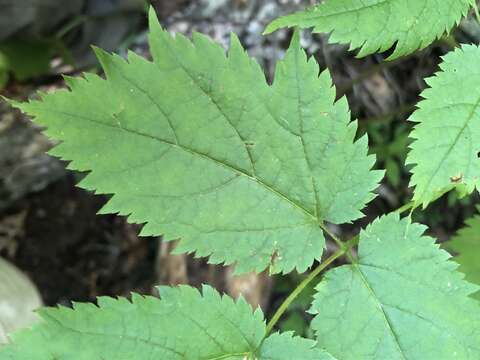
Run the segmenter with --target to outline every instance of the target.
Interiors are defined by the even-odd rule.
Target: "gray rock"
[[[0,41],[16,36],[23,39],[31,39],[61,37],[73,54],[77,65],[82,67],[94,63],[94,57],[90,49],[90,45],[95,45],[109,51],[116,49],[126,37],[139,23],[143,15],[145,4],[143,0],[71,0],[67,1],[57,0],[2,0],[0,16]]]
[[[6,208],[13,202],[31,192],[41,190],[65,174],[64,166],[61,161],[44,153],[53,146],[35,125],[18,111],[13,109],[1,99],[0,101],[0,210]]]
[[[38,291],[30,280],[14,266],[0,257],[0,345],[7,343],[9,334],[17,330],[30,327],[38,321],[39,317],[34,311],[41,307],[42,303]]]
[[[84,0],[71,0],[67,2],[58,0],[2,0],[0,16],[0,40],[4,40],[9,37],[20,32],[25,36],[34,36],[49,35],[64,21],[69,18],[80,14],[84,5]]]

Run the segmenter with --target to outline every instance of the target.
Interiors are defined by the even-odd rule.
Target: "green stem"
[[[346,242],[342,241],[323,224],[320,226],[324,232],[330,236],[339,247],[337,251],[315,268],[289,295],[280,306],[267,324],[266,332],[264,339],[268,336],[282,316],[291,304],[307,286],[325,269],[341,256],[345,255],[352,264],[355,260],[351,250],[352,247],[358,244],[359,240],[359,235],[355,236]],[[400,213],[404,212],[410,209],[414,210],[415,202],[411,200],[410,202],[393,211]]]
[[[355,261],[354,255],[351,250],[352,249],[350,248],[359,243],[358,242],[359,237],[354,237],[349,240],[350,241],[344,242],[342,241],[334,234],[324,225],[322,224],[321,226],[322,230],[330,236],[338,246],[339,248],[344,250],[344,254],[348,260],[352,263]]]
[[[320,224],[320,228],[328,235],[331,237],[340,249],[344,249],[346,253],[346,251],[348,247],[346,243],[342,241],[334,234],[328,228],[328,227],[323,224]]]
[[[415,204],[415,202],[414,201],[410,201],[410,202],[393,211],[394,212],[400,214],[406,211],[412,209],[413,211]]]
[[[311,272],[293,291],[285,300],[280,306],[275,313],[268,323],[266,331],[265,338],[268,336],[278,321],[287,309],[291,304],[305,288],[315,277],[338,258],[345,254],[348,248],[344,245],[337,251],[324,261]]]

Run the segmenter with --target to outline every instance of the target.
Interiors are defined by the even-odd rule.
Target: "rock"
[[[90,48],[92,44],[109,51],[116,49],[121,43],[138,25],[144,13],[145,2],[141,0],[73,0],[68,1],[56,0],[4,0],[1,5],[0,20],[0,42],[15,36],[15,41],[29,41],[41,39],[53,39],[60,38],[65,45],[72,53],[76,65],[82,67],[93,64],[95,59]]]
[[[34,311],[42,306],[42,302],[36,288],[28,278],[15,267],[0,257],[0,345],[8,342],[8,334],[16,330],[29,327],[38,320],[38,316]]]
[[[44,153],[53,146],[36,126],[17,110],[16,111],[0,98],[0,210],[4,209],[30,192],[42,190],[49,184],[63,176],[65,172],[63,162]]]

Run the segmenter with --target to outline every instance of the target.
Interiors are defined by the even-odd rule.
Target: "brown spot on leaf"
[[[453,183],[458,183],[462,182],[463,178],[463,174],[459,174],[459,175],[452,176],[450,177],[450,181]]]
[[[273,266],[278,257],[278,252],[276,249],[272,254],[270,260],[270,265]]]

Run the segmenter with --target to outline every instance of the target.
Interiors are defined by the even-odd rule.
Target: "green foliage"
[[[350,222],[362,216],[361,209],[374,197],[373,193],[384,171],[369,171],[375,161],[374,156],[367,156],[367,137],[355,141],[356,123],[351,123],[346,98],[336,101],[329,74],[325,71],[318,77],[318,64],[300,49],[298,34],[294,39],[285,59],[278,65],[274,84],[269,86],[259,65],[247,56],[236,37],[232,35],[231,48],[227,58],[221,48],[202,35],[194,34],[192,43],[181,35],[174,37],[162,30],[152,12],[150,44],[154,62],[149,62],[131,52],[127,62],[119,57],[97,50],[98,57],[106,73],[107,81],[89,73],[82,79],[67,79],[71,91],[60,91],[33,102],[15,105],[34,117],[38,124],[48,127],[47,135],[63,143],[51,152],[55,155],[70,161],[70,169],[92,172],[79,184],[84,188],[114,195],[101,212],[128,215],[129,222],[146,223],[142,235],[163,235],[168,240],[182,238],[176,251],[195,252],[199,256],[209,256],[212,263],[237,264],[237,272],[261,271],[269,265],[271,272],[305,271],[315,259],[320,259],[325,244],[321,228],[324,221],[339,223]]]
[[[291,333],[280,334],[276,333],[267,338],[259,350],[256,357],[252,358],[252,360],[290,360],[294,359],[311,360],[334,360],[336,359],[326,352],[318,348],[314,347],[315,342],[299,337],[293,337]]]
[[[313,332],[310,327],[310,323],[312,316],[306,312],[311,305],[315,292],[315,287],[320,279],[318,278],[308,284],[298,296],[289,306],[282,318],[277,324],[277,328],[283,331],[292,331],[297,335],[309,338],[313,338]],[[305,274],[290,273],[289,276],[277,276],[274,280],[274,287],[271,296],[272,299],[285,299],[294,287],[306,278]],[[272,307],[276,308],[274,303]]]
[[[403,122],[393,125],[387,117],[385,121],[380,121],[367,124],[367,129],[371,142],[370,149],[371,153],[375,154],[377,158],[377,162],[383,165],[386,170],[386,178],[391,185],[395,187],[399,187],[402,176],[402,168],[406,158],[410,141],[409,136],[409,127]]]
[[[480,162],[478,156],[480,149],[477,140],[480,135],[480,89],[477,85],[480,81],[480,48],[472,45],[466,45],[446,55],[440,67],[442,71],[426,81],[430,87],[420,95],[425,99],[418,104],[418,110],[411,116],[411,121],[418,123],[410,135],[414,140],[407,158],[407,163],[415,165],[412,171],[411,186],[415,186],[414,201],[418,204],[426,205],[451,189],[455,188],[464,194],[469,194],[476,188],[480,178]]]
[[[45,74],[50,69],[50,61],[55,50],[53,44],[48,41],[29,41],[15,38],[0,43],[0,87],[6,83],[8,78],[8,73],[11,71],[17,80],[23,81],[34,76]]]
[[[412,223],[407,218],[400,220],[396,213],[381,218],[361,232],[358,259],[351,265],[342,266],[327,272],[323,281],[318,285],[311,311],[318,314],[312,324],[317,336],[320,346],[339,359],[476,359],[480,358],[480,304],[468,296],[480,288],[463,280],[463,275],[455,270],[457,265],[449,259],[448,253],[438,248],[433,239],[422,235],[425,230],[424,226]]]
[[[7,84],[9,76],[8,73],[8,62],[5,56],[0,52],[0,90]]]
[[[73,309],[62,307],[54,309],[43,309],[40,313],[43,321],[32,329],[17,333],[14,339],[14,344],[1,349],[0,354],[1,359],[44,360],[73,358],[80,360],[102,359],[106,360],[149,359],[238,359],[257,359],[282,360],[292,359],[292,354],[301,354],[302,359],[329,360],[328,356],[315,347],[315,341],[294,337],[290,333],[274,334],[264,340],[265,326],[263,315],[259,309],[252,313],[251,307],[242,298],[235,302],[229,296],[221,296],[213,289],[207,286],[203,287],[203,297],[196,289],[186,286],[176,288],[163,287],[159,288],[162,298],[144,297],[133,294],[131,303],[126,299],[98,298],[98,305],[76,303]]]
[[[395,50],[389,59],[393,59],[409,54],[419,49],[424,48],[450,30],[464,16],[475,2],[475,0],[385,0],[327,0],[312,8],[277,19],[267,27],[266,33],[272,32],[280,28],[298,26],[304,28],[313,27],[315,32],[331,33],[330,41],[336,43],[350,43],[351,49],[360,48],[358,56],[365,56],[378,51],[386,51],[396,43]]]
[[[258,64],[249,58],[234,35],[227,57],[221,48],[202,35],[194,34],[192,41],[162,31],[152,11],[150,15],[152,63],[131,53],[126,60],[96,49],[107,79],[90,74],[79,79],[67,78],[69,89],[41,95],[41,101],[13,104],[32,116],[59,145],[51,153],[70,162],[70,169],[90,172],[80,185],[89,190],[114,195],[101,212],[127,215],[130,222],[145,224],[142,235],[164,235],[167,240],[181,238],[178,250],[208,257],[211,263],[236,264],[239,272],[269,270],[275,272],[303,271],[322,256],[326,231],[340,249],[312,271],[286,299],[266,327],[261,310],[253,311],[242,298],[236,302],[205,285],[202,295],[191,287],[160,288],[162,299],[132,295],[132,301],[99,297],[98,305],[82,304],[39,311],[43,322],[14,336],[12,344],[0,350],[0,358],[16,360],[45,359],[233,359],[240,360],[341,359],[480,359],[480,305],[472,296],[480,287],[466,282],[447,252],[423,234],[426,228],[394,213],[376,220],[356,237],[342,244],[324,223],[343,224],[359,218],[384,172],[371,170],[375,157],[367,155],[367,137],[355,141],[357,126],[351,119],[345,97],[337,101],[328,72],[319,73],[318,64],[301,50],[297,31],[283,61],[277,65],[274,84],[268,85]],[[465,46],[446,56],[440,73],[430,80],[412,120],[417,122],[408,159],[413,166],[414,206],[427,204],[453,187],[464,194],[472,192],[480,177],[477,146],[480,96],[480,49],[475,46]],[[472,1],[328,1],[309,12],[277,21],[269,30],[288,22],[333,32],[332,40],[351,41],[353,47],[362,46],[360,56],[398,43],[393,58],[425,46],[450,27],[466,12]],[[312,324],[318,343],[286,333],[269,334],[289,304],[304,306],[309,294],[296,298],[320,272],[344,254],[352,263],[330,270],[316,288],[311,312],[316,315]],[[465,272],[478,262],[463,254],[475,251],[473,243],[478,217],[449,244]],[[403,132],[394,145],[387,147],[378,138],[376,151],[386,153],[380,161],[402,160],[408,140]],[[358,260],[351,249],[359,238]],[[302,329],[302,323],[292,318],[290,326]],[[383,32],[388,20],[392,32]]]
[[[460,265],[458,270],[466,274],[465,279],[473,283],[480,285],[480,235],[480,216],[476,215],[466,221],[466,227],[461,229],[456,236],[453,237],[450,241],[446,242],[444,247],[449,251],[455,254],[454,260]],[[475,298],[480,299],[480,293],[477,292],[474,296]]]

